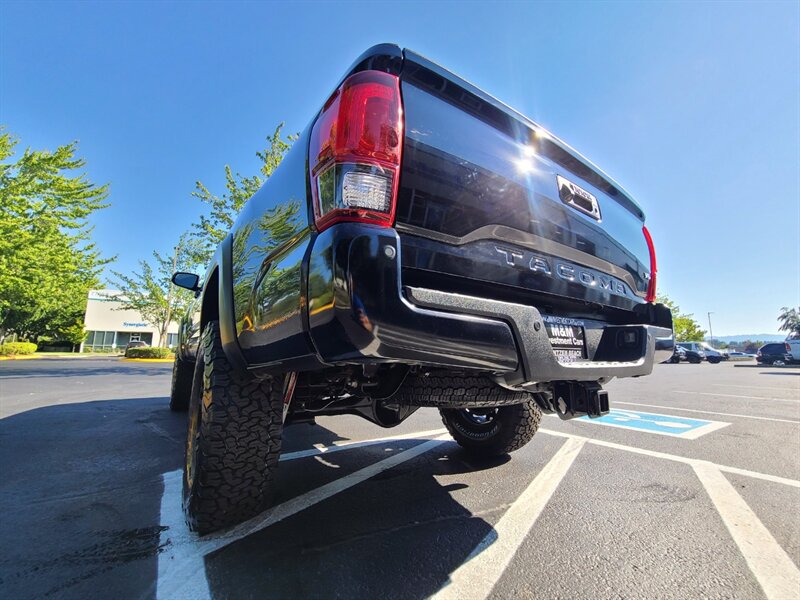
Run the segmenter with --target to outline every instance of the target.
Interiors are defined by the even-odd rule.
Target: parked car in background
[[[714,348],[705,342],[678,342],[676,345],[699,355],[710,363],[715,364],[728,359],[727,355]]]
[[[787,355],[793,363],[800,363],[800,334],[796,333],[791,333],[784,342]]]
[[[700,364],[705,358],[704,352],[700,351],[689,350],[682,346],[676,345],[672,356],[667,362],[675,364],[679,363],[682,361],[692,364]]]
[[[714,356],[719,356],[720,360],[729,360],[729,354],[728,350],[714,348],[710,343],[706,342],[700,342],[703,349],[707,356],[711,355]]]
[[[759,364],[766,364],[779,366],[791,361],[791,355],[787,355],[787,344],[783,342],[776,342],[763,345],[757,352],[756,359]]]
[[[756,358],[756,355],[737,351],[728,351],[729,360],[734,361],[746,361],[751,360]]]

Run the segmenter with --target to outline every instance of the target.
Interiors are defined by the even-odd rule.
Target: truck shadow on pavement
[[[0,420],[0,535],[4,548],[0,564],[0,596],[5,598],[96,597],[137,598],[154,597],[165,524],[161,524],[162,474],[181,468],[187,416],[170,412],[165,397],[100,401],[38,408]],[[450,441],[205,557],[205,574],[212,597],[426,597],[439,589],[493,527],[454,500],[452,493],[468,486],[462,483],[440,484],[436,478],[490,468],[509,459],[474,462]],[[290,499],[425,440],[405,439],[280,463],[277,503]],[[320,425],[291,427],[285,434],[284,453],[344,439]]]
[[[4,547],[0,564],[0,596],[7,598],[80,597],[115,596],[122,598],[146,596],[155,573],[159,538],[159,502],[162,472],[180,468],[186,417],[169,412],[164,397],[64,404],[33,409],[0,420],[0,534]]]
[[[440,484],[436,477],[471,473],[506,462],[508,457],[497,460],[473,462],[453,443],[447,442],[436,448],[235,543],[205,558],[205,571],[212,597],[309,598],[426,598],[440,589],[474,549],[494,529],[483,517],[473,514],[453,498],[453,492],[469,487],[463,483]],[[354,461],[359,463],[371,452],[362,448],[349,457],[347,451],[324,459],[330,463]],[[309,472],[297,465],[283,465],[284,472],[297,469],[307,478]],[[412,439],[400,446],[399,450],[424,441]],[[375,461],[384,447],[377,446]]]

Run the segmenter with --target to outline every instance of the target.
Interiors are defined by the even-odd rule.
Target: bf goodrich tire
[[[191,397],[183,485],[183,504],[189,529],[204,534],[241,522],[262,512],[269,503],[281,448],[282,418],[282,378],[255,379],[232,368],[222,350],[218,322],[210,322],[203,332],[195,368]]]
[[[428,375],[410,374],[391,399],[412,406],[447,408],[472,408],[519,404],[533,399],[529,392],[508,390],[499,386],[489,378],[484,376],[454,376],[437,373]]]
[[[495,408],[459,409],[440,408],[440,413],[446,427],[456,442],[471,454],[482,457],[488,457],[504,455],[521,448],[531,440],[538,429],[542,416],[540,409],[532,399],[520,404],[501,406]]]
[[[190,400],[193,378],[194,365],[176,357],[173,365],[171,389],[169,406],[172,411],[184,411],[188,409]]]

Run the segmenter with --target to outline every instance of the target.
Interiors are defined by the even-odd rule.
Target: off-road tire
[[[193,379],[194,364],[180,359],[176,357],[173,364],[171,388],[169,407],[173,411],[179,412],[188,410],[191,394]]]
[[[532,399],[520,404],[501,406],[494,409],[494,414],[491,421],[480,425],[473,422],[468,409],[440,409],[440,413],[447,429],[456,442],[471,454],[481,457],[490,457],[504,455],[521,448],[531,440],[538,429],[542,416],[541,410]]]
[[[476,376],[459,377],[442,374],[410,374],[392,398],[402,404],[425,407],[450,408],[473,408],[520,404],[533,399],[529,392],[509,390],[501,387],[488,377]]]
[[[688,362],[691,364],[699,364],[703,361],[699,358],[691,357],[692,358],[687,358],[687,362]]]
[[[218,322],[210,322],[203,331],[195,367],[190,406],[183,483],[183,505],[188,525],[191,530],[204,534],[241,522],[258,514],[268,506],[271,496],[274,473],[277,469],[281,446],[283,378],[257,379],[232,367],[223,353]]]
[[[707,359],[710,364],[719,364],[721,361],[721,359],[716,357],[711,357]]]

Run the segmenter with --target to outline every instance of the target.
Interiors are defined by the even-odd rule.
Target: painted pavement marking
[[[758,396],[725,394],[705,392],[685,391],[681,390],[677,390],[673,393],[692,395],[698,395],[716,397],[734,398],[741,399],[752,399],[770,401],[785,402],[798,403],[800,400],[781,398],[777,398]]]
[[[434,598],[488,597],[571,466],[583,446],[587,443],[690,465],[697,474],[768,598],[781,598],[786,589],[795,590],[800,577],[796,567],[721,473],[728,472],[799,488],[800,481],[661,452],[540,428],[543,434],[566,438],[565,443],[506,512],[492,531],[451,576],[450,581]],[[445,442],[450,436],[441,435],[289,500],[233,528],[201,538],[187,530],[181,508],[182,471],[178,470],[163,475],[164,491],[161,503],[161,524],[167,528],[161,533],[156,598],[187,598],[203,600],[211,596],[205,569],[205,556],[300,512],[399,464],[412,459]],[[443,430],[431,430],[384,438],[335,444],[287,454],[282,460],[289,460],[371,445],[393,440],[412,440],[435,435]],[[707,433],[709,424],[721,427],[728,424],[689,418],[701,424],[684,427],[664,424],[686,421],[662,421],[671,416],[629,411],[615,411],[623,414],[620,418],[636,422],[646,419],[655,421],[646,426],[683,430],[676,437],[699,431]]]
[[[619,401],[615,401],[614,404],[618,404],[651,408],[672,410],[704,414],[709,414],[721,416],[726,416],[756,420],[760,420],[796,424],[800,424],[798,420],[783,419],[770,417],[765,417],[753,415],[749,415],[693,409],[672,406],[656,405],[640,403]]]
[[[473,550],[464,563],[451,574],[449,582],[430,599],[437,600],[485,599],[490,595],[560,483],[567,473],[584,444],[585,440],[569,438],[536,477],[508,509],[493,529]]]
[[[747,389],[765,389],[785,391],[792,392],[800,392],[800,386],[796,386],[792,388],[773,386],[751,386],[735,384],[727,384],[715,383],[711,385],[722,387],[729,387]]]
[[[692,466],[749,567],[768,599],[781,600],[800,596],[800,571],[787,554],[718,468],[708,463],[697,462]]]
[[[445,428],[430,430],[396,435],[359,441],[349,441],[335,442],[331,445],[315,444],[313,448],[309,449],[292,452],[281,455],[279,461],[285,461],[314,456],[321,454],[330,453],[362,447],[381,444],[390,441],[413,441],[419,438],[429,438],[439,436],[448,432]]]
[[[162,499],[161,525],[167,527],[161,534],[156,598],[184,598],[194,600],[203,600],[211,597],[206,576],[204,557],[233,543],[279,522],[402,463],[417,457],[449,440],[449,436],[441,436],[427,441],[321,486],[269,509],[257,516],[229,529],[200,538],[187,530],[183,517],[180,500],[181,470],[164,474],[164,493]]]
[[[686,439],[693,440],[729,425],[729,423],[661,414],[657,413],[612,409],[608,414],[597,418],[581,417],[576,420],[594,424]]]
[[[558,437],[584,439],[587,443],[651,457],[658,458],[691,465],[698,463],[710,464],[722,471],[789,486],[800,489],[800,481],[773,475],[753,471],[736,467],[721,465],[708,461],[681,456],[607,441],[570,434],[565,432],[540,428],[539,432]]]

